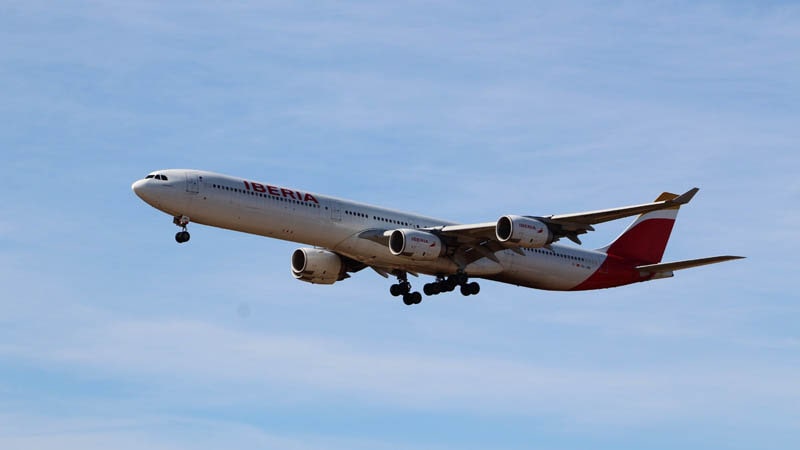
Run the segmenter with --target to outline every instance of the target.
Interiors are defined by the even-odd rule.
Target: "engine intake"
[[[546,224],[536,219],[520,216],[508,215],[502,217],[497,221],[496,228],[496,235],[498,240],[503,243],[507,243],[526,248],[538,248],[554,242],[554,237]]]
[[[389,245],[390,250],[393,255],[407,257],[414,260],[431,261],[436,259],[445,253],[445,248],[439,237],[432,233],[417,230],[407,229],[399,229],[393,231],[390,236]]]
[[[291,258],[291,267],[293,276],[299,280],[315,284],[332,284],[345,278],[346,274],[345,267],[341,257],[335,253],[324,250],[309,248],[301,248],[294,251]]]

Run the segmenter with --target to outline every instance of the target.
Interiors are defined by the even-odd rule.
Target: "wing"
[[[544,216],[527,216],[546,224],[555,240],[565,237],[581,245],[578,235],[594,230],[592,225],[658,210],[678,207],[689,202],[700,189],[694,188],[681,195],[662,193],[655,202],[617,208],[578,213]],[[499,251],[509,249],[520,254],[524,254],[518,247],[505,245],[498,240],[496,233],[497,221],[473,224],[453,225],[422,229],[438,235],[450,249],[454,249],[453,260],[463,266],[484,257],[498,261],[494,254]],[[371,229],[361,232],[358,236],[387,246],[392,230],[380,229]]]
[[[545,223],[557,239],[565,237],[579,244],[578,235],[594,230],[592,225],[658,210],[678,207],[689,202],[700,189],[694,188],[681,195],[662,193],[655,202],[610,209],[578,213],[545,216],[541,217],[535,216],[527,216]],[[478,224],[446,226],[438,230],[442,235],[449,235],[467,240],[483,239],[496,240],[495,231],[496,222]]]
[[[566,237],[576,243],[582,244],[578,236],[594,230],[592,225],[659,210],[678,207],[689,202],[700,189],[693,188],[681,195],[662,193],[655,202],[609,209],[577,213],[542,216],[526,216],[545,223],[556,240]],[[508,249],[523,254],[519,248],[500,243],[496,235],[496,222],[445,226],[430,230],[446,240],[449,246],[459,248],[463,253],[463,262],[467,264],[484,256],[496,261],[494,253],[500,250]]]
[[[556,235],[560,235],[580,244],[577,235],[595,230],[592,225],[653,211],[678,207],[689,202],[700,189],[695,187],[679,196],[665,192],[661,194],[655,202],[618,208],[571,214],[556,215],[538,218],[552,227],[551,229]]]

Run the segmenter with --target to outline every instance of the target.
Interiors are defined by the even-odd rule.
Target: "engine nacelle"
[[[497,238],[500,242],[526,248],[537,248],[542,247],[553,242],[554,238],[547,225],[539,220],[520,216],[509,215],[501,217],[497,222],[496,227],[496,234]]]
[[[431,261],[436,259],[445,253],[445,248],[439,237],[431,233],[423,231],[410,229],[399,229],[393,231],[390,236],[389,247],[392,254],[396,256],[403,256],[415,260]]]
[[[293,276],[297,279],[303,281],[316,284],[332,284],[345,278],[346,273],[343,261],[340,256],[332,252],[324,250],[309,248],[301,248],[294,251],[291,258],[291,267]]]

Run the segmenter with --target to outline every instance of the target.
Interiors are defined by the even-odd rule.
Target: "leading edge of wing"
[[[700,189],[696,187],[680,195],[669,199],[643,204],[587,212],[555,215],[542,217],[547,221],[559,224],[564,230],[575,231],[593,231],[591,225],[663,209],[675,208],[688,203]]]
[[[676,208],[689,202],[700,189],[695,187],[681,195],[663,193],[659,198],[665,199],[649,203],[609,209],[579,213],[544,216],[527,216],[546,223],[556,238],[565,237],[579,244],[581,243],[577,236],[595,230],[591,225],[663,209]],[[478,240],[496,240],[495,236],[496,222],[487,222],[485,223],[444,226],[435,230],[444,235],[457,238],[461,242],[468,242]]]

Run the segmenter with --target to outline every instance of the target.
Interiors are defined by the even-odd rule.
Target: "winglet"
[[[681,205],[689,203],[695,195],[699,190],[699,188],[695,187],[685,193],[673,199],[670,203]]]

